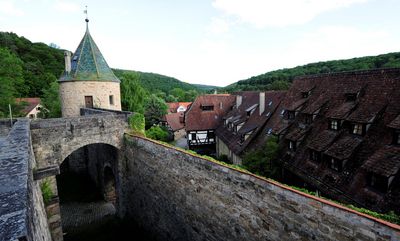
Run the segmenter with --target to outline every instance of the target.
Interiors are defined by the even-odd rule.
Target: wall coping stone
[[[151,142],[157,145],[162,146],[166,148],[174,150],[187,155],[201,159],[207,163],[219,166],[216,168],[223,168],[220,170],[228,168],[232,171],[241,173],[243,175],[253,179],[256,181],[266,182],[267,183],[277,187],[299,195],[319,202],[328,205],[327,209],[328,208],[335,208],[357,215],[381,224],[385,226],[389,227],[399,232],[400,230],[400,225],[395,224],[375,217],[369,215],[352,209],[331,201],[308,194],[292,188],[274,180],[256,175],[256,174],[241,170],[237,168],[214,161],[205,158],[198,155],[193,154],[182,149],[177,148],[149,138],[129,133],[125,133],[125,135]]]

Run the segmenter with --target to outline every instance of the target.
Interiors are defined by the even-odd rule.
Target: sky
[[[53,43],[62,48],[74,52],[85,32],[85,6],[88,6],[89,28],[92,36],[110,67],[157,73],[173,77],[185,82],[221,86],[277,69],[293,67],[314,62],[374,55],[400,51],[400,0],[128,0],[85,0],[0,0],[0,31],[13,32],[34,42]]]

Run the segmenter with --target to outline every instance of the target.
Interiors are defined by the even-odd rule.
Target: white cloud
[[[212,17],[211,22],[207,29],[209,33],[216,34],[220,34],[228,32],[230,27],[230,23],[224,19],[220,18],[213,18]]]
[[[83,10],[80,5],[77,4],[73,2],[65,1],[56,1],[54,5],[54,8],[59,11],[69,13],[75,13],[81,11],[83,12]]]
[[[215,8],[221,10],[227,14],[237,17],[243,22],[249,23],[259,28],[266,27],[282,27],[292,25],[300,25],[308,22],[312,20],[318,15],[328,11],[349,6],[356,3],[362,3],[369,0],[214,0],[212,4]]]
[[[24,15],[24,12],[20,9],[16,7],[14,1],[12,0],[0,0],[0,14],[3,14],[9,16],[20,16]]]

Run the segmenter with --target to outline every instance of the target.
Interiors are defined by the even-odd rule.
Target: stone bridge
[[[89,147],[84,153],[97,159],[94,172],[89,174],[104,180],[103,170],[107,169],[113,172],[116,185],[117,197],[116,204],[118,216],[134,220],[157,240],[285,240],[400,240],[400,226],[355,211],[332,202],[300,192],[271,180],[265,179],[238,169],[179,150],[143,137],[134,136],[124,133],[127,126],[127,113],[115,114],[105,113],[101,110],[85,109],[82,117],[35,121],[19,120],[11,127],[3,127],[0,120],[0,210],[0,240],[55,241],[63,240],[60,211],[55,176],[59,174],[59,168],[66,159],[78,150]],[[44,205],[40,184],[45,180],[50,180],[54,198]]]

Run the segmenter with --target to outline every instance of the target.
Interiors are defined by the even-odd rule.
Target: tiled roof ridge
[[[334,72],[324,73],[314,74],[304,75],[298,76],[294,78],[295,80],[300,79],[298,80],[305,79],[311,79],[325,77],[332,76],[351,75],[356,75],[354,74],[363,75],[369,75],[373,73],[381,73],[383,72],[388,73],[399,72],[400,74],[400,68],[374,68],[376,69],[362,70],[358,70],[344,71]],[[397,79],[400,80],[400,77]]]

